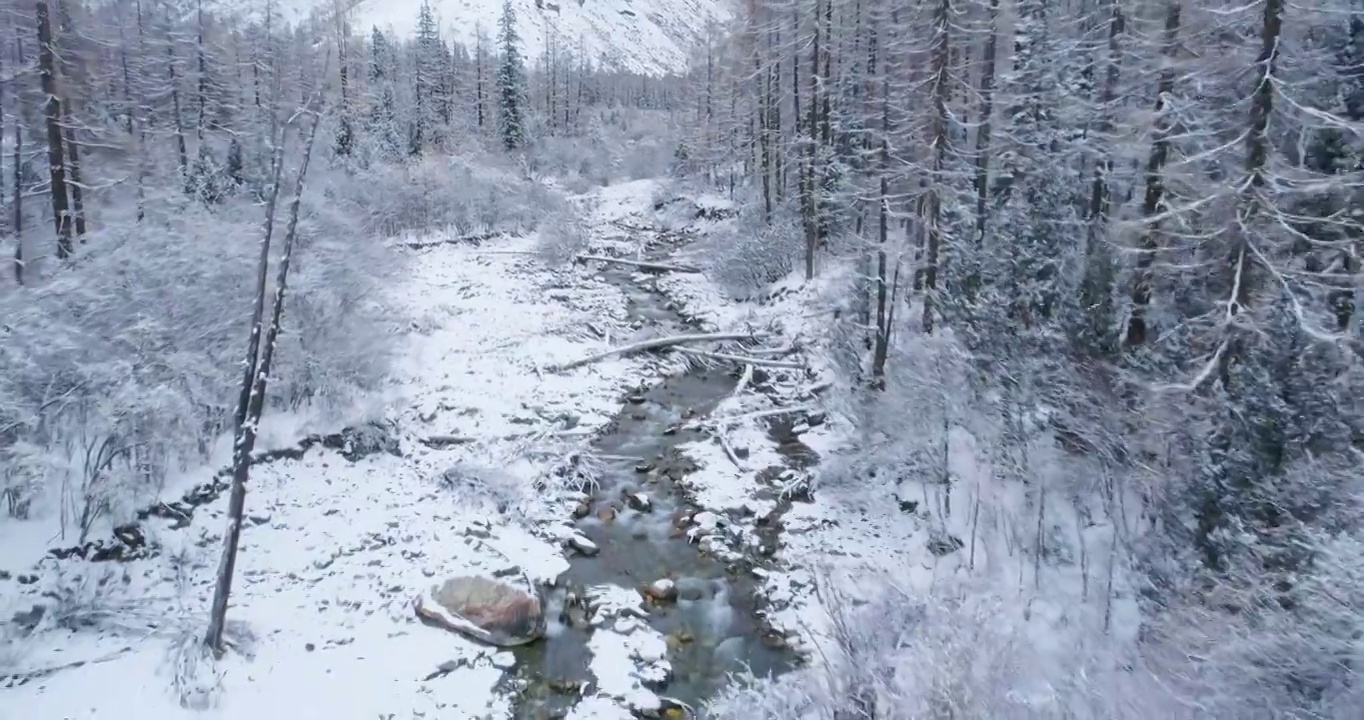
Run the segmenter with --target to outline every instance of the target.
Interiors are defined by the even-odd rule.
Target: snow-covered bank
[[[752,300],[733,300],[705,273],[663,273],[656,286],[682,313],[708,332],[745,330],[765,333],[764,344],[785,352],[753,357],[738,391],[703,421],[711,430],[708,440],[686,444],[680,449],[697,467],[681,480],[689,499],[704,511],[705,521],[690,531],[708,552],[731,558],[777,550],[776,565],[754,570],[761,581],[767,625],[800,647],[828,623],[813,593],[811,573],[824,559],[827,543],[810,534],[830,510],[825,504],[791,503],[791,497],[803,497],[820,468],[796,469],[769,432],[769,423],[787,409],[797,409],[796,417],[811,417],[792,428],[801,446],[821,457],[830,457],[849,448],[854,438],[851,421],[827,400],[845,391],[830,392],[837,382],[828,317],[838,309],[837,294],[849,278],[849,268],[834,267],[812,283],[795,276],[780,281]],[[618,239],[603,249],[620,254],[642,254],[649,244],[673,262],[706,266],[705,249],[692,243],[732,216],[735,207],[725,199],[709,196],[675,199],[656,184],[650,190],[656,202],[616,220]],[[761,529],[780,529],[776,547],[762,548]],[[760,372],[762,383],[752,380]]]
[[[1042,509],[990,462],[978,435],[990,437],[990,429],[973,422],[960,367],[951,363],[952,341],[901,335],[896,346],[896,386],[913,388],[913,396],[864,396],[848,383],[848,351],[835,328],[852,295],[855,269],[832,263],[811,282],[794,273],[739,300],[722,290],[713,271],[731,238],[734,208],[719,198],[675,199],[665,196],[648,216],[630,221],[639,226],[666,226],[656,242],[669,247],[668,262],[710,268],[712,273],[665,273],[658,288],[708,332],[743,328],[765,332],[770,345],[791,345],[790,353],[749,357],[751,370],[762,372],[761,391],[736,394],[712,415],[713,438],[683,448],[700,468],[683,480],[689,496],[740,539],[733,549],[776,531],[775,557],[759,569],[767,624],[806,651],[813,668],[751,691],[738,688],[715,705],[725,718],[799,717],[798,705],[777,702],[784,694],[837,704],[847,701],[847,672],[865,672],[867,663],[913,661],[896,643],[910,642],[940,667],[899,669],[897,682],[931,684],[949,660],[992,667],[990,662],[1065,663],[1078,669],[1108,671],[1094,654],[1066,655],[1084,634],[1099,626],[1115,648],[1130,647],[1139,621],[1128,571],[1111,560],[1115,534],[1136,521],[1102,498],[1082,493],[1044,498]],[[1027,448],[1034,472],[1077,476],[1077,492],[1100,475],[1100,469],[1069,455],[1045,433]],[[1015,673],[1003,691],[1014,694],[1000,705],[1046,713],[1064,690],[1049,688],[1041,674]],[[805,470],[782,455],[766,426],[785,408],[802,408],[791,430],[802,449],[814,451],[822,462]],[[897,427],[878,426],[881,403],[918,408]],[[1031,534],[1009,518],[1026,518],[1047,536],[1041,548],[1023,545]],[[962,643],[980,645],[981,656],[950,649]],[[763,469],[788,466],[776,477]],[[877,653],[874,661],[848,652]],[[882,631],[888,640],[861,636]],[[991,626],[993,617],[1011,619]]]
[[[568,376],[542,374],[540,367],[577,358],[597,348],[580,332],[586,322],[624,313],[621,294],[592,278],[564,278],[540,268],[528,255],[533,237],[484,248],[444,245],[419,252],[395,297],[413,318],[406,356],[389,396],[391,416],[402,430],[402,457],[378,453],[350,463],[334,450],[318,447],[296,460],[282,460],[253,469],[237,582],[229,618],[250,633],[237,635],[239,651],[213,668],[187,666],[201,633],[218,558],[226,497],[200,508],[186,528],[149,521],[148,540],[164,549],[153,557],[120,564],[45,560],[37,568],[5,567],[13,577],[0,580],[0,617],[44,606],[32,620],[8,624],[2,673],[10,677],[2,704],[28,717],[201,717],[178,703],[179,697],[212,699],[217,717],[309,715],[351,718],[407,716],[501,717],[511,712],[507,697],[494,691],[511,657],[417,622],[410,605],[413,596],[446,575],[491,573],[515,565],[535,580],[551,579],[567,566],[557,542],[566,513],[553,495],[536,489],[550,459],[522,452],[525,433],[575,428],[588,432],[609,420],[642,362],[630,358],[604,361]],[[478,486],[458,495],[442,491],[435,477],[454,465],[479,478]],[[487,440],[440,449],[427,448],[420,439],[440,433]],[[82,662],[46,675],[41,670]]]

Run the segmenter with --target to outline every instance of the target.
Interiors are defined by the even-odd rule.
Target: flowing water
[[[707,414],[736,388],[739,374],[731,368],[699,368],[630,395],[610,431],[595,440],[595,450],[603,455],[631,458],[610,466],[590,501],[590,513],[576,521],[578,530],[601,549],[594,557],[573,557],[569,571],[549,594],[547,613],[551,624],[544,642],[518,650],[522,679],[528,682],[518,705],[518,718],[559,718],[577,700],[573,689],[592,679],[586,645],[591,632],[564,602],[569,591],[604,584],[635,588],[666,578],[673,580],[679,593],[675,601],[651,605],[648,624],[667,638],[672,673],[666,684],[651,689],[661,695],[698,708],[726,679],[726,674],[746,667],[759,676],[783,672],[793,667],[797,656],[761,628],[755,612],[753,579],[742,563],[731,566],[699,552],[696,544],[689,542],[679,520],[694,510],[671,479],[683,476],[691,467],[675,448],[705,438],[703,432],[681,428],[688,418]],[[694,331],[663,297],[628,271],[608,270],[603,274],[629,294],[630,316],[660,336]],[[626,500],[627,493],[644,493],[651,507],[643,512]]]

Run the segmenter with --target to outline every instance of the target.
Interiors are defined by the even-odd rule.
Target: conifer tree
[[[525,143],[526,137],[524,111],[526,88],[524,65],[519,48],[519,38],[516,32],[514,11],[509,0],[504,0],[502,14],[499,23],[499,36],[500,54],[497,76],[498,108],[498,134],[505,148],[509,150],[520,149]]]

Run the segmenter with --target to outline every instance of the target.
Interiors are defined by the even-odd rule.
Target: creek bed
[[[756,611],[755,582],[745,563],[729,564],[700,552],[696,543],[689,541],[681,519],[696,511],[675,481],[693,468],[677,448],[708,437],[703,431],[683,428],[689,418],[705,416],[736,389],[739,375],[730,368],[697,368],[631,393],[609,430],[595,440],[594,449],[600,455],[627,458],[609,463],[588,503],[587,514],[575,521],[578,531],[600,549],[593,557],[572,557],[569,570],[549,592],[546,612],[550,624],[544,641],[517,651],[523,688],[518,695],[517,718],[561,718],[578,699],[575,690],[591,683],[589,639],[593,630],[575,616],[569,594],[605,584],[633,590],[662,579],[672,580],[679,596],[673,601],[648,603],[648,625],[666,638],[671,673],[667,681],[649,688],[659,695],[698,709],[727,679],[728,673],[748,669],[758,676],[781,673],[794,667],[799,658],[781,642],[769,642]],[[633,272],[608,268],[601,274],[628,294],[630,318],[661,336],[689,331],[688,323],[648,281],[641,283]],[[628,500],[627,493],[647,497],[648,509]]]

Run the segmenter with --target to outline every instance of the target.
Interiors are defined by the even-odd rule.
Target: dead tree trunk
[[[1138,346],[1146,342],[1148,335],[1146,312],[1151,299],[1153,266],[1160,232],[1160,221],[1156,219],[1164,199],[1164,171],[1170,152],[1172,121],[1167,110],[1167,99],[1173,93],[1176,75],[1172,62],[1178,50],[1178,37],[1182,7],[1179,1],[1169,3],[1164,29],[1163,52],[1167,61],[1158,81],[1154,113],[1153,141],[1146,165],[1142,215],[1147,225],[1143,230],[1132,281],[1131,295],[1132,307],[1126,331],[1125,345]]]
[[[257,292],[248,351],[248,377],[237,411],[239,420],[234,448],[234,461],[228,513],[228,527],[225,534],[223,552],[212,602],[209,628],[205,640],[207,646],[220,656],[223,651],[223,634],[243,520],[246,486],[249,476],[250,461],[263,408],[268,378],[281,322],[289,268],[296,235],[301,196],[321,117],[314,114],[290,205],[283,250],[276,277],[272,311],[263,346],[260,340],[271,231],[267,229],[263,244],[257,279]],[[268,224],[272,227],[282,169],[282,137],[275,153],[275,177],[267,210]],[[259,360],[255,354],[259,348]]]
[[[67,97],[62,103],[62,120],[67,161],[67,171],[71,197],[71,207],[76,237],[83,243],[86,229],[80,156],[74,117],[77,113],[73,110],[76,100]],[[74,38],[72,19],[67,2],[59,0],[57,4],[58,24],[57,46],[62,47],[67,38]],[[64,52],[59,63],[63,81],[69,81],[72,87],[77,86],[80,78],[85,77],[72,56],[74,52],[73,48],[63,48]]]
[[[51,23],[47,3],[43,0],[37,0],[36,5],[37,29],[39,48],[39,66],[41,85],[45,98],[45,116],[47,132],[50,185],[54,223],[57,234],[57,254],[59,259],[69,258],[73,251],[71,220],[69,209],[63,143],[61,102],[58,93]]]
[[[980,101],[980,116],[974,151],[976,166],[975,183],[976,201],[976,216],[975,239],[978,244],[983,242],[987,220],[987,205],[989,194],[989,164],[993,108],[993,97],[997,51],[999,0],[990,0],[987,33],[983,54],[979,91]]]
[[[921,197],[919,212],[926,236],[926,244],[923,271],[923,293],[922,326],[925,334],[932,334],[936,299],[936,289],[942,234],[940,225],[943,187],[947,181],[944,172],[950,140],[948,102],[950,82],[950,26],[953,10],[950,0],[938,0],[935,12],[931,50],[933,79],[932,92],[933,113],[930,132],[931,151],[933,155],[928,192]]]
[[[22,194],[23,141],[22,106],[16,91],[14,117],[13,184],[13,228],[16,246],[14,253],[14,273],[16,281],[21,286],[24,282],[24,267],[26,260],[23,250],[24,237],[23,232]],[[22,41],[16,36],[14,64],[16,68],[23,64]]]
[[[175,68],[176,60],[173,43],[168,43],[167,51],[168,59],[168,75],[172,105],[173,118],[179,168],[182,177],[187,177],[189,169],[186,141],[184,133],[180,99]]]
[[[79,148],[76,137],[73,114],[71,110],[72,100],[67,100],[63,104],[64,135],[70,181],[72,212],[76,237],[83,243],[87,228],[84,207],[81,166]]]
[[[890,59],[887,51],[881,60],[881,131],[878,172],[879,176],[876,327],[874,341],[872,371],[874,385],[879,388],[883,386],[885,367],[888,357],[894,311],[894,298],[887,285],[888,275],[887,249],[890,218],[889,213],[889,175],[890,161],[889,138],[891,130],[889,96]]]

